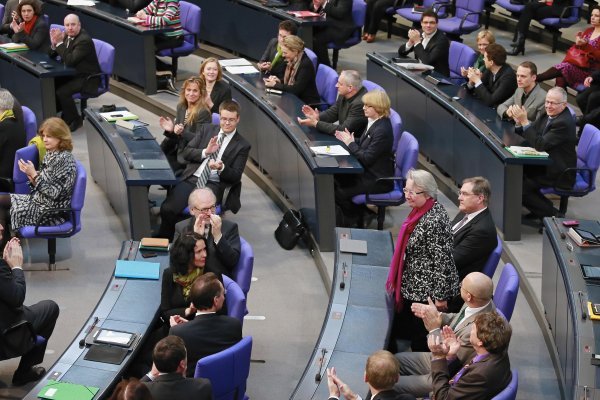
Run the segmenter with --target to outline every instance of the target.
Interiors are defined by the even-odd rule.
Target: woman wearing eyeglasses
[[[362,224],[363,214],[372,212],[364,204],[358,205],[353,203],[352,198],[357,195],[368,193],[372,194],[390,192],[395,184],[390,180],[377,181],[380,178],[394,176],[393,145],[393,132],[390,120],[390,100],[386,93],[380,90],[368,91],[362,98],[363,111],[368,121],[366,131],[359,137],[355,139],[354,135],[346,129],[335,133],[336,138],[343,142],[348,147],[350,154],[356,157],[365,170],[362,175],[350,174],[340,174],[335,176],[336,225],[340,226],[351,227]]]
[[[400,230],[390,268],[386,288],[394,299],[396,312],[392,333],[392,347],[395,343],[395,339],[409,340],[413,351],[428,351],[427,340],[427,332],[421,319],[414,315],[411,308],[412,304],[434,302],[439,311],[447,311],[448,301],[459,293],[459,285],[458,274],[453,257],[453,241],[450,221],[446,210],[437,200],[437,185],[432,175],[428,171],[411,169],[408,174],[404,192],[407,203],[412,209]]]

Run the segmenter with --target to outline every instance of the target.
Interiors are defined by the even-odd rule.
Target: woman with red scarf
[[[47,53],[50,51],[50,43],[49,28],[42,14],[42,8],[40,2],[36,0],[22,0],[17,8],[17,13],[10,25],[12,32],[12,38],[13,42],[26,44],[30,50],[35,50]]]
[[[459,279],[453,256],[453,241],[450,222],[447,212],[437,200],[437,185],[432,175],[425,170],[409,170],[404,191],[407,203],[412,209],[400,230],[390,268],[386,288],[394,300],[396,311],[392,333],[392,350],[399,350],[394,348],[394,339],[409,340],[413,351],[428,351],[427,340],[427,332],[421,319],[415,316],[411,309],[412,303],[427,303],[429,298],[434,301],[439,311],[446,311],[449,300],[459,293]]]

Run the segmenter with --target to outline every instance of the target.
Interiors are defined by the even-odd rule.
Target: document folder
[[[118,260],[116,262],[115,277],[120,278],[146,279],[157,280],[159,279],[160,269],[160,264],[158,263],[140,261]]]
[[[65,382],[50,380],[48,380],[46,386],[39,392],[37,396],[42,399],[59,400],[91,400],[99,390],[99,388]]]

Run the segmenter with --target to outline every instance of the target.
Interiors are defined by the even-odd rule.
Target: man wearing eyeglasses
[[[549,90],[546,96],[545,105],[546,114],[540,117],[534,122],[528,121],[526,109],[514,105],[510,107],[514,119],[516,123],[516,132],[524,137],[527,145],[533,147],[538,151],[546,151],[553,162],[547,166],[525,166],[523,174],[523,206],[531,212],[526,218],[536,220],[536,226],[541,226],[541,219],[545,217],[558,216],[558,210],[554,208],[553,203],[540,192],[541,187],[554,187],[571,189],[575,181],[575,176],[574,172],[562,174],[568,168],[575,168],[577,160],[575,147],[577,142],[575,118],[571,114],[567,106],[567,94],[563,88],[555,87]]]

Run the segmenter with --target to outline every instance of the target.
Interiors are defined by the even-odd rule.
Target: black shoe
[[[539,220],[540,218],[536,215],[533,213],[529,213],[524,216],[523,219],[528,220]]]
[[[13,386],[22,386],[28,383],[40,380],[46,373],[45,367],[37,366],[33,366],[28,370],[24,372],[15,371],[13,376],[12,381]]]
[[[82,127],[83,123],[82,117],[81,119],[80,117],[70,123],[69,126],[71,133],[75,132],[78,129]]]
[[[507,52],[508,55],[515,56],[519,55],[520,52],[523,56],[525,51],[524,42],[522,45],[516,44],[511,51]]]

